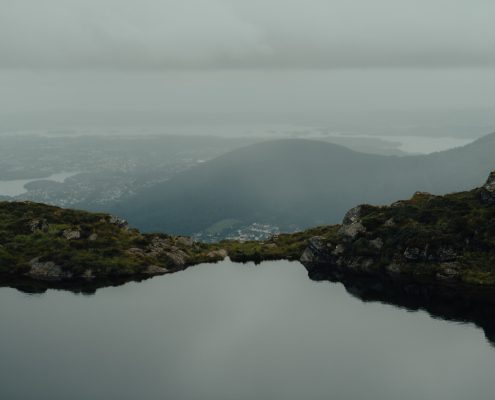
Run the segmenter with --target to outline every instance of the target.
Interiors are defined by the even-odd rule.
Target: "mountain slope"
[[[112,211],[128,218],[130,222],[141,229],[155,231],[163,230],[174,233],[189,234],[202,230],[223,219],[236,219],[247,223],[254,222],[272,223],[286,229],[338,222],[348,208],[362,202],[382,204],[398,198],[408,197],[417,190],[439,194],[472,188],[490,171],[495,168],[495,133],[462,148],[421,156],[400,157],[373,155],[355,152],[338,145],[310,140],[284,140],[264,142],[236,150],[182,173],[168,181],[142,191],[119,205]]]

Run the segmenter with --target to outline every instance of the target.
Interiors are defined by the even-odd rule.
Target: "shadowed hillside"
[[[314,225],[336,223],[340,220],[347,209],[359,203],[383,204],[399,198],[408,198],[417,190],[440,194],[469,189],[477,185],[495,166],[495,133],[464,147],[423,156],[402,157],[373,155],[356,152],[338,145],[310,140],[284,140],[264,142],[236,150],[182,173],[168,181],[142,191],[119,205],[112,211],[125,216],[133,225],[148,231],[165,231],[183,234],[190,234],[207,228],[216,222],[226,219],[236,219],[246,223],[259,222],[275,224],[283,229],[302,228]]]

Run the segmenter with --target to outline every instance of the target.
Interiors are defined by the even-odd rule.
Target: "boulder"
[[[343,220],[342,225],[338,232],[338,235],[353,239],[360,233],[364,233],[366,230],[364,226],[361,222],[361,217],[363,208],[362,206],[358,206],[349,210],[345,215]]]
[[[185,266],[187,258],[187,254],[182,251],[178,249],[168,252],[164,253],[174,265],[176,267],[177,267],[181,268]]]
[[[194,244],[194,242],[192,238],[184,236],[180,236],[176,238],[176,244],[179,245],[187,247],[192,247]]]
[[[207,256],[210,258],[218,258],[223,259],[227,257],[228,255],[227,251],[224,249],[218,249],[220,250],[215,250],[208,253]]]
[[[360,222],[363,207],[360,205],[350,209],[345,215],[342,224],[345,225],[349,225],[355,223]]]
[[[75,230],[67,229],[62,232],[62,235],[65,239],[69,240],[73,240],[80,239],[81,235],[81,233],[79,230]]]
[[[98,237],[99,236],[95,233],[92,233],[88,238],[89,241],[96,241]]]

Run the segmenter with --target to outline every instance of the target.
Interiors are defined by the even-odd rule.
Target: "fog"
[[[402,0],[347,0],[292,0],[228,0],[143,0],[139,1],[125,0],[1,0],[0,5],[0,47],[2,67],[79,69],[84,68],[141,69],[180,68],[276,68],[425,67],[494,66],[495,29],[493,25],[494,3],[486,0],[420,0],[413,2]]]
[[[370,70],[355,69],[349,70],[229,70],[189,71],[19,71],[0,71],[0,109],[2,130],[22,128],[89,126],[109,125],[116,126],[162,125],[191,123],[204,125],[230,123],[256,124],[269,123],[324,126],[337,131],[368,134],[478,137],[495,130],[495,98],[491,89],[495,86],[495,71],[488,69],[376,69]]]
[[[219,125],[234,123],[247,125],[288,124],[319,126],[344,133],[402,135],[478,137],[495,130],[495,98],[491,90],[495,85],[495,28],[492,22],[495,5],[488,1],[364,1],[302,1],[142,0],[69,0],[0,0],[0,131],[87,126],[159,126],[180,124]]]

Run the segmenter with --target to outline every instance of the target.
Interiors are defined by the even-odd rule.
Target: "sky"
[[[155,119],[160,115],[272,115],[280,120],[298,113],[322,122],[324,116],[353,115],[358,119],[374,113],[415,115],[414,121],[438,113],[438,120],[451,117],[476,130],[495,128],[495,120],[491,119],[495,106],[492,90],[495,85],[495,2],[486,0],[304,0],[0,0],[0,115],[4,117],[4,129],[27,122],[40,123],[40,114],[52,121],[62,115],[80,115],[63,123],[79,123],[90,114],[120,115],[136,113]],[[408,116],[402,123],[413,122]],[[482,127],[473,127],[477,120]]]

